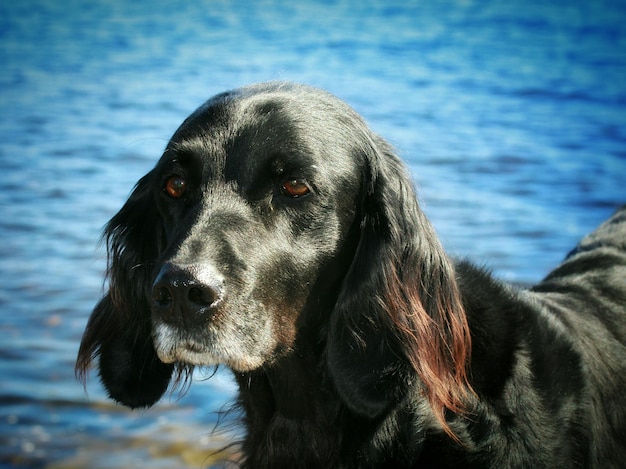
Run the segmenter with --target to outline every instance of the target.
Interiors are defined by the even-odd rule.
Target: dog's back
[[[580,362],[585,379],[586,416],[582,418],[582,431],[588,434],[591,441],[589,467],[622,467],[626,462],[626,407],[623,394],[626,389],[626,205],[596,230],[584,238],[559,267],[549,274],[545,280],[532,289],[549,314],[558,321],[564,336],[570,337],[570,345],[581,358]],[[563,369],[567,370],[568,364],[563,363]]]

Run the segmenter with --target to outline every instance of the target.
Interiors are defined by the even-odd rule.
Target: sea
[[[103,293],[106,253],[99,239],[104,225],[121,207],[138,179],[153,167],[171,135],[186,116],[213,94],[254,82],[277,80],[295,81],[327,89],[354,107],[376,132],[393,144],[413,175],[421,203],[450,254],[486,266],[500,279],[523,286],[539,281],[587,234],[626,201],[626,2],[622,0],[297,0],[207,0],[185,1],[145,0],[6,0],[0,2],[0,468],[211,468],[237,451],[227,446],[241,436],[236,414],[225,412],[237,391],[228,369],[199,370],[185,389],[174,389],[154,408],[132,412],[108,399],[94,370],[84,387],[75,377],[74,364],[81,335],[93,307]]]

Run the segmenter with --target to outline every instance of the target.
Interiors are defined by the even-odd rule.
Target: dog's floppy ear
[[[89,365],[98,356],[100,377],[111,398],[132,408],[149,406],[156,402],[168,388],[174,365],[162,363],[158,358],[152,342],[150,308],[148,300],[152,282],[151,275],[153,264],[158,255],[162,238],[162,225],[150,191],[151,172],[140,180],[126,203],[107,225],[105,232],[108,254],[108,269],[109,291],[96,306],[89,320],[81,342],[76,365],[77,375],[84,383]]]
[[[418,206],[412,182],[398,157],[394,155],[388,144],[373,136],[370,149],[365,156],[364,192],[360,219],[361,229],[359,244],[331,317],[328,346],[329,369],[337,388],[345,403],[355,412],[372,417],[379,415],[403,397],[408,386],[419,386],[445,430],[451,433],[444,419],[444,410],[463,411],[463,397],[469,389],[466,377],[466,369],[470,352],[470,336],[465,314],[460,299],[452,265],[443,250],[430,223]]]

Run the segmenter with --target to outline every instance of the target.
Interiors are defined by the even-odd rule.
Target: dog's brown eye
[[[295,198],[301,197],[307,195],[310,191],[309,187],[304,181],[296,179],[292,179],[284,182],[282,186],[282,190],[284,194],[290,197]]]
[[[185,179],[179,176],[171,176],[165,183],[164,191],[171,197],[175,199],[181,198],[184,194],[186,190],[186,183]]]

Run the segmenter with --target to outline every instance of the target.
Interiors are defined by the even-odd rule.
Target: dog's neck
[[[287,467],[297,461],[308,467],[333,467],[338,464],[341,424],[339,423],[341,404],[328,382],[317,369],[320,361],[306,353],[292,353],[270,368],[236,375],[239,386],[239,400],[244,413],[244,422],[247,428],[247,434],[243,443],[244,452],[247,456],[246,467],[264,467],[271,461],[272,467]],[[325,435],[325,439],[320,439],[320,435]],[[285,445],[284,441],[290,441],[289,445]]]

